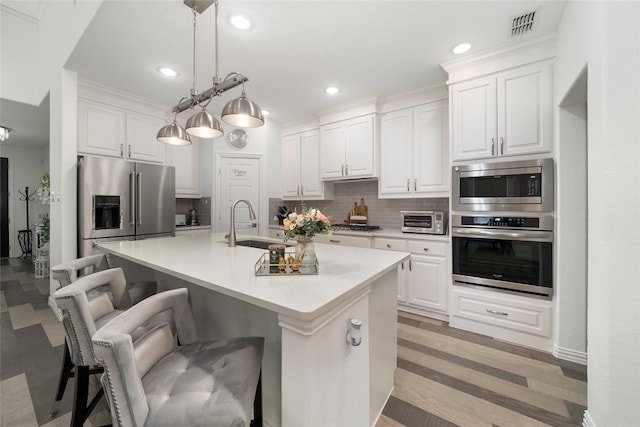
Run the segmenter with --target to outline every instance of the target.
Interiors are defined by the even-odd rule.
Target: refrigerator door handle
[[[140,171],[138,174],[137,172],[137,189],[136,193],[137,209],[137,225],[142,225],[142,209],[141,196],[142,184],[141,180],[143,179],[141,177],[142,175]]]
[[[129,173],[129,187],[130,185],[129,192],[129,225],[135,225],[135,192],[134,177],[135,173]]]

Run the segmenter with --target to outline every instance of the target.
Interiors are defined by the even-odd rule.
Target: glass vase
[[[299,269],[300,273],[311,273],[316,272],[316,264],[317,260],[315,252],[313,240],[310,238],[299,238],[295,247],[295,257],[298,262],[302,258]]]

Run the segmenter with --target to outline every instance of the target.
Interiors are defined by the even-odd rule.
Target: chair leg
[[[57,414],[59,409],[60,403],[63,397],[69,378],[74,377],[74,367],[70,354],[67,342],[65,340],[63,360],[62,363],[58,385],[54,400],[51,409],[50,413],[50,417],[55,417]]]
[[[87,407],[89,386],[89,379],[90,375],[98,374],[103,372],[103,368],[92,368],[85,366],[76,366],[75,371],[75,389],[73,409],[72,412],[71,427],[82,427],[84,423],[89,416],[101,397],[103,396],[104,392],[101,387]]]
[[[261,377],[261,373],[260,373],[256,390],[256,393],[254,401],[254,414],[253,419],[250,424],[250,427],[263,427],[262,410],[262,394]]]

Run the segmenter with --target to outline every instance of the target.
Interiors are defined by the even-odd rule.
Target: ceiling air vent
[[[534,30],[534,24],[536,13],[536,11],[532,11],[512,18],[511,36],[514,37],[529,33]]]

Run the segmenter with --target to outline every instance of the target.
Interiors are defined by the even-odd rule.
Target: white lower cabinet
[[[411,252],[411,259],[399,266],[399,278],[398,293],[399,309],[403,309],[432,317],[447,319],[447,282],[447,253],[448,241],[434,241],[423,239],[411,239],[379,238],[375,237],[373,246],[378,249],[405,251]]]
[[[459,328],[547,351],[552,350],[552,315],[553,305],[552,301],[458,286],[453,286],[450,325]]]
[[[280,239],[284,239],[284,233],[282,229],[283,228],[276,229],[270,228],[269,231],[269,237],[272,238]]]
[[[371,238],[363,236],[341,235],[332,234],[331,236],[320,234],[313,237],[314,242],[327,244],[348,246],[366,248],[371,248]]]

